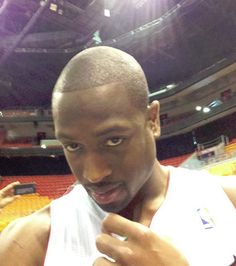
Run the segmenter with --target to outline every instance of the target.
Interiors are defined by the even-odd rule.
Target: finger
[[[113,236],[105,234],[100,234],[96,239],[96,245],[98,249],[101,253],[105,254],[109,257],[115,260],[115,261],[119,261],[121,258],[125,257],[131,253],[131,251],[128,246],[127,243]]]
[[[9,196],[10,202],[12,202],[21,197],[21,195],[12,195],[14,196]]]
[[[13,182],[9,184],[12,188],[16,185],[19,185],[20,183],[20,181],[17,181]]]
[[[113,234],[117,234],[117,235],[125,237],[129,239],[136,239],[140,237],[140,235],[142,235],[149,231],[149,228],[143,225],[136,222],[131,221],[119,215],[111,213],[104,220],[102,224],[102,230],[104,233]]]
[[[0,209],[6,206],[18,198],[19,198],[18,194],[17,196],[0,196]]]
[[[20,182],[18,181],[14,182],[13,182],[9,184],[1,190],[1,193],[5,195],[6,194],[10,192],[14,193],[13,192],[13,190],[14,186],[20,184]]]
[[[116,262],[113,262],[104,257],[100,257],[98,258],[97,258],[93,264],[93,266],[120,266],[122,265]]]

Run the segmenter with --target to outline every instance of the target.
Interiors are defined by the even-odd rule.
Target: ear
[[[160,105],[158,101],[156,100],[155,99],[148,107],[148,121],[150,128],[153,133],[153,134],[156,139],[160,137],[161,130],[160,127],[160,122],[159,115]]]

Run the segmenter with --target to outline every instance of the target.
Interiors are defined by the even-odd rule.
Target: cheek
[[[148,160],[151,162],[154,162],[156,158],[156,143],[155,138],[151,135],[149,139],[148,137],[146,148],[146,152],[145,157],[149,159]]]
[[[139,152],[139,158],[137,158],[137,168],[139,169],[140,173],[141,174],[148,176],[153,167],[156,157],[156,149],[155,140],[152,135],[153,134],[146,134],[146,136],[144,136],[142,141],[140,145],[139,144],[139,149],[137,155]]]
[[[143,148],[142,146],[143,152],[143,154],[149,158],[151,157],[155,157],[156,153],[156,149],[155,140],[152,130],[151,131],[148,127],[143,134],[142,142]]]
[[[153,165],[155,161],[156,155],[155,141],[151,134],[144,135],[143,133],[143,137],[139,138],[132,146],[131,151],[126,154],[124,158],[123,165],[126,169],[127,173],[124,174],[129,175],[131,179],[133,175],[135,178],[139,179],[139,175],[142,179],[149,175],[149,173],[152,169]],[[124,171],[126,170],[123,167]]]
[[[76,159],[76,156],[71,154],[64,150],[64,153],[68,164],[74,176],[78,179],[79,179],[79,168],[77,164],[76,165],[76,161],[78,161],[78,159]]]
[[[144,139],[145,140],[144,149],[145,157],[152,161],[155,160],[156,156],[156,142],[155,138],[151,129],[147,128],[146,131],[146,133]]]

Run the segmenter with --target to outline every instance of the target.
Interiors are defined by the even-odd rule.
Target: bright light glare
[[[57,7],[59,6],[55,5],[57,4],[51,3],[49,8],[51,8],[49,9],[55,12],[57,11]]]
[[[196,106],[195,109],[197,111],[201,111],[202,109],[202,107],[200,106]]]
[[[210,108],[208,107],[204,107],[203,110],[204,113],[206,113],[210,112]]]
[[[162,89],[153,93],[151,93],[150,92],[149,97],[153,97],[153,96],[165,93],[167,90],[165,87],[164,89]]]
[[[168,89],[172,89],[176,87],[178,85],[174,84],[170,84],[165,87]]]
[[[218,99],[213,101],[209,104],[209,107],[213,108],[214,107],[220,106],[222,103],[222,101]]]
[[[104,9],[104,16],[106,17],[110,17],[111,15],[110,10],[108,9]]]

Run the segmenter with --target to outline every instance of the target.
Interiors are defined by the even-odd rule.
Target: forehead
[[[53,102],[53,108],[54,114],[61,113],[70,112],[70,114],[74,113],[78,114],[80,112],[82,116],[86,112],[92,112],[95,110],[101,115],[105,113],[106,111],[111,110],[115,110],[117,108],[121,110],[124,109],[121,107],[129,108],[131,107],[131,103],[127,93],[127,89],[121,84],[110,84],[102,86],[88,89],[84,90],[76,90],[68,92],[58,92],[54,93]]]
[[[111,120],[117,121],[120,120],[134,120],[135,117],[140,116],[140,112],[137,108],[132,105],[129,97],[125,87],[120,84],[111,84],[103,86],[84,90],[79,90],[68,92],[59,92],[54,94],[53,105],[53,112],[54,118],[55,128],[60,127],[60,129],[67,126],[72,127],[77,126],[74,124],[85,126],[92,121],[97,124],[102,123],[109,120],[109,124]]]

